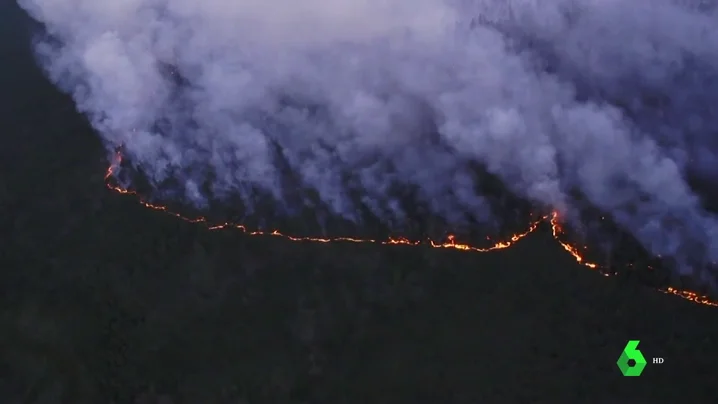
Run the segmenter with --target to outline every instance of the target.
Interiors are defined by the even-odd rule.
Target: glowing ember
[[[415,241],[404,238],[390,238],[386,240],[366,239],[343,237],[325,238],[287,235],[276,230],[268,231],[250,230],[243,225],[228,222],[216,224],[212,224],[204,217],[190,218],[169,210],[166,206],[149,203],[141,198],[136,192],[111,184],[110,180],[115,170],[120,164],[123,156],[117,151],[114,160],[106,171],[105,180],[106,186],[110,189],[121,194],[127,194],[136,196],[141,204],[148,208],[164,212],[190,223],[202,223],[210,230],[233,228],[239,230],[248,235],[267,236],[275,236],[293,241],[316,242],[324,243],[335,242],[368,243],[386,245],[407,245],[411,246],[426,245],[436,248],[444,248],[475,252],[486,252],[508,248],[512,246],[537,229],[540,224],[547,221],[550,225],[553,237],[578,263],[592,269],[601,269],[598,264],[586,261],[579,248],[562,240],[564,231],[559,222],[558,212],[545,216],[534,222],[523,232],[512,235],[507,241],[496,242],[493,246],[483,248],[457,242],[454,235],[449,235],[444,243],[431,240],[423,241]],[[669,287],[665,289],[658,289],[664,293],[674,295],[695,303],[714,307],[718,307],[718,302],[696,292]],[[610,276],[611,273],[604,271],[603,275]]]

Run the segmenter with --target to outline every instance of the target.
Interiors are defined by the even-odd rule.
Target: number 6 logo
[[[624,376],[640,376],[646,365],[646,361],[640,350],[636,349],[640,341],[638,340],[629,340],[617,362],[618,367]],[[629,364],[629,360],[636,362],[632,365]]]

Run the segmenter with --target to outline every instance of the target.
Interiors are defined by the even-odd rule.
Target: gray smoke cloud
[[[692,0],[390,0],[200,0],[20,0],[21,7],[45,25],[50,38],[36,43],[39,59],[52,80],[75,98],[79,110],[88,115],[111,152],[121,145],[126,159],[145,174],[159,193],[171,179],[184,198],[202,206],[207,200],[239,195],[250,210],[258,194],[271,197],[287,212],[315,203],[308,197],[296,198],[285,178],[289,172],[300,188],[309,189],[332,214],[359,222],[362,207],[389,223],[403,221],[406,215],[400,189],[412,189],[412,198],[451,225],[461,225],[469,217],[487,222],[492,214],[485,197],[476,191],[476,163],[500,179],[510,191],[533,202],[569,213],[575,204],[576,192],[636,237],[651,253],[674,259],[681,273],[695,274],[709,262],[718,261],[718,223],[686,181],[688,175],[714,176],[718,171],[718,14],[711,2]]]

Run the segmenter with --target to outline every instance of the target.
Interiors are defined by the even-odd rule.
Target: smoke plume
[[[603,212],[653,254],[671,259],[680,273],[705,276],[701,269],[718,260],[718,220],[689,183],[690,178],[713,184],[718,168],[718,15],[712,2],[695,0],[331,0],[107,0],[19,0],[23,8],[46,27],[46,36],[36,44],[38,58],[55,84],[72,94],[79,110],[88,116],[111,153],[121,146],[124,159],[145,175],[156,191],[204,206],[208,201],[239,196],[249,212],[268,198],[287,213],[320,206],[341,218],[359,222],[363,210],[388,223],[402,223],[409,205],[425,206],[426,211],[457,227],[468,220],[491,221],[491,208],[477,186],[477,166],[501,180],[509,191],[539,205],[570,214],[579,197]]]

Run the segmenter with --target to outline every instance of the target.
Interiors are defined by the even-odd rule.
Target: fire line
[[[595,263],[586,261],[579,248],[562,240],[564,230],[559,221],[559,217],[557,211],[545,216],[531,223],[525,231],[513,235],[507,240],[498,242],[488,247],[479,247],[457,242],[454,235],[449,235],[445,242],[439,242],[429,239],[425,241],[416,241],[401,237],[382,240],[345,237],[322,238],[318,237],[288,235],[276,230],[269,231],[251,230],[241,224],[227,222],[223,223],[210,223],[208,219],[201,216],[193,218],[184,216],[170,210],[166,206],[150,203],[145,200],[135,191],[111,184],[112,177],[122,160],[122,154],[118,151],[107,169],[104,177],[107,188],[120,194],[135,196],[140,204],[150,209],[163,212],[190,223],[202,224],[209,230],[216,230],[233,228],[251,236],[273,236],[295,241],[326,243],[333,242],[365,243],[385,245],[407,245],[412,246],[427,245],[433,248],[441,248],[475,252],[487,252],[509,248],[536,230],[540,224],[547,222],[550,226],[553,239],[580,264],[594,270],[600,270],[603,275],[610,276],[611,272]],[[707,296],[691,291],[669,287],[658,289],[662,293],[674,295],[698,304],[714,307],[718,307],[718,301],[713,300]]]

